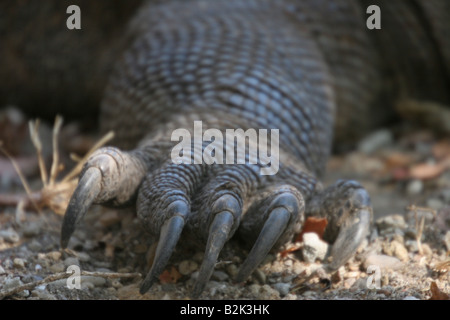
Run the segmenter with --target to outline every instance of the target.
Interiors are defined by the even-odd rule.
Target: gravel
[[[244,284],[232,282],[249,252],[233,240],[223,248],[212,277],[199,299],[310,300],[314,299],[337,300],[426,300],[431,298],[430,286],[434,281],[442,292],[450,293],[450,273],[435,268],[447,260],[450,249],[450,209],[446,201],[450,193],[444,191],[450,186],[450,175],[443,175],[433,180],[415,180],[395,181],[382,170],[385,162],[384,158],[394,142],[399,150],[403,147],[399,142],[382,132],[368,140],[369,145],[360,144],[361,150],[347,155],[333,157],[330,162],[329,173],[323,182],[326,186],[339,178],[356,179],[365,186],[371,195],[374,209],[374,222],[371,236],[351,259],[335,273],[330,274],[329,286],[324,289],[324,281],[317,276],[322,266],[321,261],[328,250],[329,244],[320,239],[316,234],[304,235],[305,241],[299,249],[285,254],[271,253]],[[22,223],[18,223],[14,208],[0,208],[0,292],[59,273],[65,273],[68,267],[74,265],[85,271],[119,272],[123,273],[138,272],[144,277],[151,264],[152,241],[132,211],[96,207],[91,210],[77,228],[67,250],[60,250],[59,242],[62,217],[44,209],[41,215],[25,210]],[[65,278],[7,297],[7,299],[53,300],[120,299],[190,299],[189,293],[198,274],[204,252],[204,246],[193,247],[190,242],[181,241],[166,269],[169,273],[169,277],[159,280],[144,296],[138,292],[143,277],[111,279],[99,277],[81,277],[82,289],[69,289]],[[415,213],[404,208],[412,204],[424,206],[431,205],[438,215],[428,211]],[[416,222],[422,215],[426,218],[420,242],[421,252],[416,238],[418,234]],[[379,284],[378,288],[368,288],[371,283]]]

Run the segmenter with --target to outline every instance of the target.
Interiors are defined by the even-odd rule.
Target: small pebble
[[[61,256],[61,252],[57,251],[51,251],[53,252],[48,252],[46,255],[48,258],[54,261],[56,261],[60,260]]]
[[[357,278],[351,287],[352,292],[353,291],[360,290],[364,290],[368,289],[367,282],[367,278],[359,278],[358,280]],[[354,279],[356,278],[350,278],[346,280]]]
[[[315,292],[311,290],[307,291],[306,290],[303,294],[302,292],[302,296],[309,299],[314,299],[316,296],[316,292]]]
[[[389,215],[391,216],[386,216],[381,218],[376,221],[376,225],[380,234],[381,235],[385,235],[391,233],[396,233],[397,228],[398,229],[402,231],[406,229],[407,225],[403,216],[401,215]]]
[[[46,291],[36,289],[31,292],[31,296],[34,297],[38,298],[40,300],[57,300],[56,296]]]
[[[294,294],[288,293],[288,294],[284,296],[283,300],[297,300],[297,296]]]
[[[92,286],[97,287],[101,287],[105,285],[106,283],[106,279],[102,277],[92,276],[81,276],[81,285],[88,283],[92,284]]]
[[[222,271],[218,270],[216,271],[214,271],[211,277],[213,279],[217,281],[225,281],[229,278],[228,274]]]
[[[3,240],[11,243],[15,243],[19,241],[20,240],[20,236],[19,235],[16,231],[11,228],[9,228],[5,230],[0,230],[0,238],[3,238]]]
[[[86,262],[90,260],[90,257],[88,253],[84,252],[77,252],[77,257],[79,261]]]
[[[66,268],[65,267],[64,263],[60,262],[58,262],[50,266],[50,268],[49,268],[51,272],[56,273],[64,272]]]
[[[5,274],[6,274],[6,272],[2,266],[0,264],[0,275]]]
[[[375,132],[367,136],[363,139],[361,141],[358,145],[358,150],[366,154],[371,154],[376,151],[383,147],[387,146],[393,142],[393,137],[391,131],[386,129],[375,131]]]
[[[123,288],[123,284],[122,284],[119,279],[114,279],[111,284],[113,285],[111,286],[117,289],[121,288],[122,286]]]
[[[23,232],[24,236],[29,237],[34,237],[40,234],[41,232],[41,223],[37,222],[30,222],[23,226]]]
[[[357,278],[359,277],[361,273],[358,271],[352,271],[348,272],[344,274],[344,278]]]
[[[19,258],[15,258],[13,261],[13,263],[14,267],[24,269],[25,267],[25,261],[23,259]]]
[[[79,262],[78,258],[73,257],[69,257],[64,260],[64,264],[67,268],[68,267],[72,265],[80,266],[80,262]]]
[[[392,240],[385,249],[385,253],[391,256],[395,256],[396,257],[402,261],[408,261],[409,257],[408,255],[408,251],[405,247],[400,241],[394,240]]]
[[[227,273],[228,273],[231,278],[235,278],[237,276],[239,269],[235,264],[229,264],[226,268]]]
[[[183,275],[188,275],[192,273],[198,269],[198,265],[195,261],[189,260],[184,260],[179,264],[178,269],[179,273]]]
[[[267,280],[266,275],[262,270],[258,268],[258,269],[255,270],[253,274],[257,281],[261,284],[265,284]]]
[[[81,289],[84,290],[90,290],[95,288],[95,286],[92,282],[86,281],[85,282],[81,282]]]
[[[303,234],[303,239],[304,245],[302,251],[303,257],[306,262],[312,263],[318,260],[323,260],[327,254],[328,248],[328,244],[320,239],[316,233],[311,232]]]
[[[423,183],[421,180],[417,179],[415,179],[408,183],[407,187],[406,188],[407,194],[411,196],[417,195],[421,193],[423,189]]]
[[[369,266],[373,265],[377,266],[381,269],[388,269],[395,270],[400,268],[404,265],[403,264],[398,258],[385,255],[374,254],[370,254],[365,260],[363,264],[363,265],[366,270]]]
[[[403,300],[421,300],[413,296],[405,296],[407,297],[403,298]]]
[[[285,296],[289,293],[291,285],[289,284],[291,283],[277,283],[273,285],[273,288],[279,292],[280,296]]]
[[[280,294],[279,292],[268,285],[263,285],[253,284],[248,287],[252,296],[259,299],[264,300],[278,299],[280,298]]]
[[[34,252],[38,252],[42,250],[42,244],[38,241],[34,239],[28,244],[29,249]]]

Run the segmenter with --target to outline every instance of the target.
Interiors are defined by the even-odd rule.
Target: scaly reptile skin
[[[449,41],[444,37],[448,29],[448,1],[376,2],[381,8],[388,30],[367,30],[365,9],[370,3],[363,1],[301,1],[232,0],[228,1],[185,1],[151,2],[139,9],[127,32],[124,54],[118,61],[107,87],[101,107],[102,129],[116,131],[115,147],[107,147],[96,152],[86,165],[63,222],[62,247],[66,246],[76,225],[93,202],[120,205],[136,203],[138,214],[158,245],[153,265],[140,290],[146,292],[164,269],[180,237],[188,236],[206,244],[205,257],[192,296],[200,295],[210,276],[222,247],[235,233],[241,235],[252,248],[235,281],[245,281],[270,250],[280,247],[299,231],[305,218],[313,215],[327,218],[329,222],[324,237],[332,246],[327,263],[328,270],[335,270],[350,258],[366,236],[370,226],[371,211],[369,195],[361,185],[353,181],[339,181],[324,190],[318,179],[323,172],[332,144],[334,127],[336,141],[355,140],[357,133],[363,132],[386,114],[376,107],[399,94],[407,94],[418,99],[428,98],[448,102]],[[260,165],[178,165],[171,162],[170,151],[175,144],[169,140],[174,129],[181,128],[192,130],[195,120],[203,121],[203,128],[232,129],[280,129],[280,170],[275,176],[259,175]],[[427,14],[439,19],[427,22]]]

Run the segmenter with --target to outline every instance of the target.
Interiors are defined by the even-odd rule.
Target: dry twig
[[[430,208],[424,207],[418,207],[415,205],[411,205],[406,208],[414,213],[415,220],[416,238],[419,254],[423,256],[423,251],[422,247],[421,240],[423,233],[425,222],[425,216],[426,215],[422,214],[419,221],[419,217],[418,213],[419,211],[424,212],[431,212],[435,218],[436,216],[436,210]]]
[[[62,116],[56,116],[52,137],[53,149],[53,159],[50,171],[50,175],[48,175],[42,155],[42,144],[38,132],[39,124],[39,120],[29,122],[29,127],[31,140],[36,150],[43,188],[36,192],[32,192],[26,180],[17,164],[7,151],[2,148],[0,143],[0,149],[11,161],[20,178],[28,197],[28,200],[39,213],[42,208],[48,207],[54,212],[61,215],[64,214],[72,194],[75,189],[78,182],[78,176],[84,164],[94,151],[103,146],[114,137],[114,133],[110,132],[98,141],[82,159],[78,158],[78,162],[74,168],[64,177],[59,181],[57,181],[57,176],[63,170],[63,165],[59,163],[59,153],[57,145],[58,138],[63,122]],[[23,203],[23,198],[18,201]]]
[[[55,281],[63,279],[68,278],[73,275],[72,273],[60,272],[62,273],[57,273],[49,276],[41,280],[29,283],[12,288],[4,291],[0,291],[0,299],[3,299],[12,295],[16,294],[25,290],[31,290],[36,287],[44,284],[48,284]],[[113,273],[97,272],[81,271],[79,276],[87,276],[100,277],[108,279],[121,278],[130,278],[141,277],[141,273]]]

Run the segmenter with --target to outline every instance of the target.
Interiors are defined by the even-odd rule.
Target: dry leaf
[[[448,157],[443,160],[435,164],[430,164],[424,163],[415,165],[410,168],[409,177],[415,179],[420,179],[422,180],[427,179],[431,179],[435,178],[439,176],[448,169],[450,168],[450,157]]]
[[[437,282],[432,282],[430,288],[431,293],[432,295],[429,300],[450,300],[450,296],[439,289],[436,283]]]
[[[406,167],[410,165],[414,162],[414,157],[410,154],[405,153],[401,152],[391,152],[384,158],[385,166],[386,166],[388,170],[390,170],[401,167]]]
[[[303,226],[302,230],[295,240],[299,242],[303,241],[303,234],[310,232],[314,232],[314,233],[318,234],[319,238],[323,240],[323,234],[328,223],[327,219],[326,218],[322,218],[308,217],[305,222]]]
[[[175,267],[171,267],[170,271],[166,269],[160,276],[159,279],[162,285],[163,284],[175,284],[181,277],[182,276]]]

